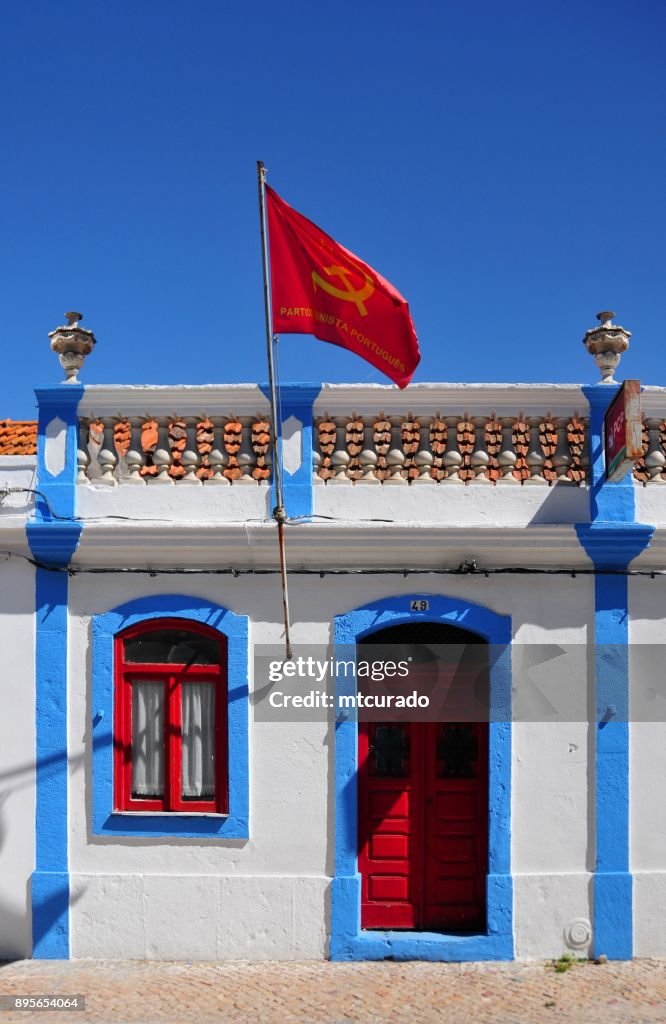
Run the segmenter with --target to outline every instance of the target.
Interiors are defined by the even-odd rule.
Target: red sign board
[[[643,456],[642,421],[640,399],[640,383],[637,379],[625,381],[606,411],[604,423],[604,435],[606,478],[610,481],[620,480],[633,468],[635,461]]]

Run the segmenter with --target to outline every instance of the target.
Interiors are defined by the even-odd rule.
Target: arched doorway
[[[488,868],[488,734],[489,683],[487,642],[482,636],[450,623],[418,621],[391,626],[368,633],[358,643],[358,660],[381,653],[393,661],[408,660],[423,692],[429,691],[432,702],[427,720],[358,721],[358,869],[361,876],[361,929],[402,929],[414,931],[479,934],[486,931],[486,880]]]

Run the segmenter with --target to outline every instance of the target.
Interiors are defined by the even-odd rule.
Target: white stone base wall
[[[593,916],[592,903],[592,876],[588,873],[514,875],[514,934],[516,959],[559,958],[563,953],[572,952],[585,957],[592,953],[591,921]],[[576,944],[584,935],[586,922],[589,926],[590,939],[581,945]]]
[[[633,872],[633,891],[634,957],[666,957],[666,872]]]
[[[71,876],[71,956],[81,958],[180,960],[318,960],[327,956],[327,936],[329,917],[328,878],[322,877],[275,876],[253,877],[208,875],[97,875],[77,874]]]

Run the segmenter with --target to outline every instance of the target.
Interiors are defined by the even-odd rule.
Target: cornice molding
[[[82,525],[77,522],[65,522],[55,521],[43,522],[32,520],[26,524],[26,534],[33,557],[39,562],[56,567],[68,565],[77,546],[82,532]]]
[[[26,534],[27,516],[4,515],[0,516],[0,550],[28,556],[31,554]]]
[[[407,568],[454,568],[467,559],[475,559],[480,567],[524,566],[589,568],[591,564],[577,539],[574,526],[501,527],[491,528],[453,528],[448,526],[405,524],[311,524],[288,525],[286,533],[287,557],[289,568],[393,568],[397,571]],[[146,522],[129,524],[87,524],[73,561],[75,565],[93,566],[274,568],[279,565],[276,530],[273,524],[163,524]]]
[[[576,531],[581,544],[597,568],[621,569],[627,567],[650,543],[655,528],[644,524],[613,521],[609,522],[597,521],[585,524],[578,524]]]

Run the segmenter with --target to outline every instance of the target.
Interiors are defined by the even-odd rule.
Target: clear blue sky
[[[634,337],[620,374],[666,385],[664,266],[666,159],[666,4],[661,0],[462,0],[317,3],[207,0],[8,0],[0,11],[2,46],[2,280],[0,416],[29,417],[34,413],[33,385],[62,379],[46,337],[69,309],[81,309],[99,341],[81,376],[86,383],[179,383],[253,381],[266,378],[255,160],[264,159],[272,185],[292,204],[385,275],[408,298],[424,355],[414,381],[593,381],[599,375],[580,340],[599,309],[612,308]],[[284,380],[385,381],[368,363],[308,337],[284,336],[280,364]]]

